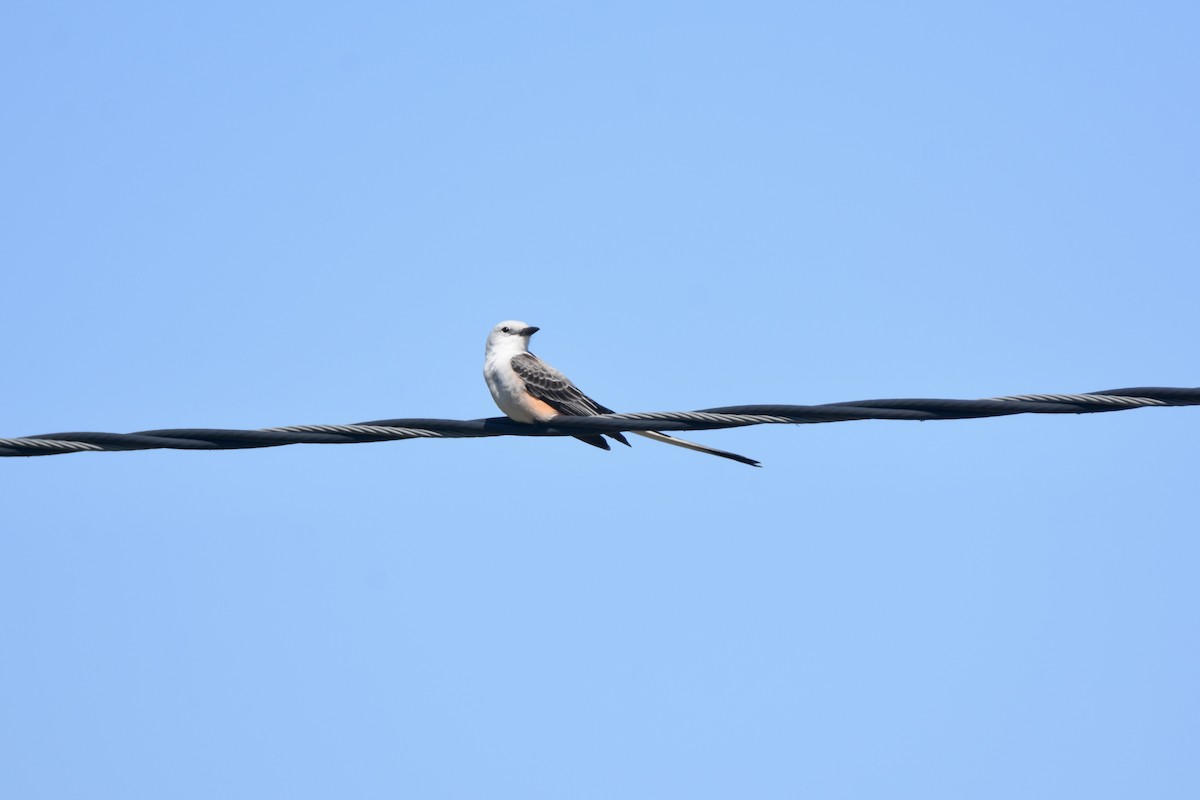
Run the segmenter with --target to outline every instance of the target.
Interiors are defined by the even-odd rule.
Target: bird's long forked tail
[[[713,448],[671,436],[660,432],[650,431],[629,431],[637,435],[657,441],[704,453],[710,454],[729,459],[755,467],[762,467],[759,461],[733,453]]]

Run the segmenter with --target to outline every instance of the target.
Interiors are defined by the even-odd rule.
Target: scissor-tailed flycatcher
[[[615,413],[584,394],[564,375],[528,351],[529,338],[540,329],[520,321],[504,321],[496,325],[488,336],[485,354],[484,378],[495,401],[502,412],[515,421],[525,423],[545,423],[558,415],[587,416]],[[761,466],[756,460],[652,431],[631,431],[638,435],[658,441],[730,459],[754,466]],[[610,447],[601,434],[579,434],[575,438],[608,451]],[[629,447],[629,443],[621,432],[606,434]]]

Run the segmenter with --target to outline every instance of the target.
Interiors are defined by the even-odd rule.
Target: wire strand
[[[125,434],[96,432],[54,433],[0,440],[0,457],[46,456],[80,452],[106,452],[159,449],[208,450],[263,448],[297,444],[346,444],[426,438],[468,438],[502,436],[571,436],[576,434],[648,431],[697,431],[765,424],[811,424],[872,419],[921,421],[965,419],[1024,414],[1102,413],[1148,407],[1200,405],[1200,388],[1142,387],[1075,394],[1030,394],[971,400],[941,399],[885,399],[814,405],[740,405],[681,412],[644,412],[581,417],[560,416],[543,425],[524,424],[505,418],[454,420],[420,418],[381,420],[352,424],[282,426],[255,430],[204,429],[200,428],[151,430]]]

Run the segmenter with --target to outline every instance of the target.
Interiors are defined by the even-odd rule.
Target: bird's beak
[[[540,330],[540,328],[536,326],[529,326],[524,328],[520,331],[520,335],[527,337],[532,335]]]

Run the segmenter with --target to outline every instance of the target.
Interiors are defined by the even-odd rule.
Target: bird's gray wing
[[[563,415],[584,416],[613,413],[612,409],[603,406],[581,392],[566,376],[531,353],[520,353],[513,357],[510,365],[525,383],[527,389],[532,396],[543,401]],[[597,435],[580,434],[575,437],[591,444],[607,449],[602,437]],[[628,446],[629,442],[621,432],[615,432],[606,435]]]
[[[565,415],[580,416],[613,413],[611,409],[607,408],[585,395],[564,375],[531,353],[521,353],[513,357],[511,364],[514,370],[524,381],[530,394],[551,406],[560,413]]]

